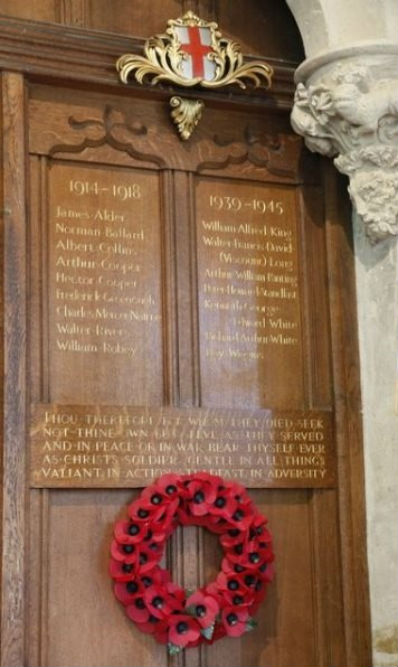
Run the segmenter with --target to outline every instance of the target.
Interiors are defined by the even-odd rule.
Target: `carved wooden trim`
[[[278,165],[278,158],[286,149],[287,142],[290,140],[296,141],[294,137],[287,137],[280,134],[268,135],[264,137],[257,135],[248,124],[244,130],[241,140],[229,140],[216,135],[213,138],[214,145],[223,152],[222,156],[218,159],[206,160],[198,164],[197,169],[198,173],[224,169],[232,164],[238,165],[247,162],[251,163],[253,166],[266,169],[275,176],[294,180],[297,176],[297,169],[287,168]]]
[[[116,150],[119,150],[126,153],[135,160],[148,162],[154,164],[159,168],[166,168],[166,161],[159,155],[148,154],[135,149],[132,142],[118,139],[115,133],[119,128],[132,136],[147,135],[147,128],[141,123],[137,124],[137,127],[130,125],[128,121],[121,123],[112,120],[112,107],[106,105],[104,109],[102,122],[95,119],[79,120],[72,116],[68,118],[68,124],[73,130],[82,131],[82,141],[77,144],[59,144],[52,146],[49,152],[49,156],[53,158],[56,154],[63,153],[80,153],[86,148],[93,148],[102,146],[107,144]],[[91,138],[84,132],[95,128],[103,131],[103,135],[97,138]]]
[[[2,73],[2,138],[1,147],[3,162],[1,186],[2,240],[4,244],[4,254],[1,262],[4,266],[3,306],[4,336],[4,379],[3,400],[2,505],[3,529],[1,559],[1,665],[12,667],[24,664],[25,598],[24,584],[25,552],[25,454],[26,328],[26,299],[25,228],[26,222],[25,199],[25,98],[24,81],[21,73]]]
[[[338,458],[338,503],[340,534],[340,567],[342,575],[344,627],[345,631],[346,665],[360,666],[372,664],[366,544],[366,526],[360,385],[359,378],[359,354],[357,337],[351,333],[358,330],[355,305],[355,278],[352,257],[352,245],[349,201],[345,194],[345,183],[333,173],[333,165],[325,163],[325,200],[327,257],[330,280],[330,300],[333,380],[335,397],[336,431],[336,442]]]
[[[25,72],[31,77],[57,78],[66,81],[78,81],[112,85],[121,89],[125,88],[119,81],[115,66],[116,60],[121,54],[128,52],[141,54],[145,40],[87,29],[0,16],[0,68]],[[277,110],[285,111],[290,109],[293,102],[294,90],[293,75],[297,63],[268,60],[274,69],[273,87],[271,93],[259,90],[254,94],[237,89],[214,93],[207,91],[200,92],[203,99],[228,98],[228,103],[256,104]],[[152,87],[148,92],[151,96],[170,97],[170,87],[154,91]],[[184,96],[196,95],[195,92],[185,91]],[[131,84],[135,88],[142,89],[138,84]],[[253,58],[246,58],[244,62],[250,62]],[[143,88],[141,95],[147,94]]]

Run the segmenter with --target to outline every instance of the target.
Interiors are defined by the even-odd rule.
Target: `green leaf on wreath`
[[[246,623],[246,631],[250,631],[257,627],[258,623],[252,618],[249,618],[247,622]]]
[[[168,646],[168,652],[171,656],[179,654],[181,651],[182,650],[181,647],[176,645],[172,643],[168,643],[167,648]]]
[[[214,632],[215,626],[214,622],[213,624],[207,627],[208,628],[203,628],[201,629],[201,633],[207,640],[211,640],[212,637]]]

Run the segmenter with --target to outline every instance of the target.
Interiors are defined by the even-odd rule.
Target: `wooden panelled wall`
[[[295,64],[303,58],[302,47],[288,9],[281,1],[114,1],[96,0],[0,0],[2,264],[3,459],[1,587],[1,664],[38,666],[231,665],[246,667],[364,667],[370,665],[369,629],[360,406],[352,248],[346,187],[331,166],[306,151],[289,126]],[[114,598],[107,568],[112,528],[152,465],[160,470],[171,461],[141,459],[141,471],[131,483],[105,480],[62,479],[55,460],[38,460],[33,448],[38,429],[33,415],[45,413],[51,418],[75,405],[75,415],[143,407],[147,410],[260,411],[314,411],[333,424],[331,476],[325,484],[302,481],[282,485],[266,475],[268,462],[253,459],[243,478],[252,475],[251,495],[270,520],[276,555],[276,578],[257,617],[259,628],[240,640],[226,639],[172,658],[152,638],[135,630]],[[241,42],[246,53],[266,58],[276,68],[272,92],[203,92],[206,107],[203,119],[190,143],[181,143],[167,115],[172,88],[126,87],[118,82],[114,64],[120,54],[142,50],[143,38],[164,30],[167,19],[179,16],[188,8],[217,21],[225,33]],[[210,580],[219,569],[220,550],[213,536],[194,528],[176,531],[166,557],[174,578],[190,588]],[[234,464],[220,456],[216,464],[225,475]],[[260,291],[265,262],[269,291]],[[181,457],[178,467],[193,465]]]

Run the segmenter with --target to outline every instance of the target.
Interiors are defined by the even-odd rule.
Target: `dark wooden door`
[[[59,60],[49,78],[37,51],[30,63],[3,74],[3,158],[8,160],[3,179],[4,241],[5,408],[3,596],[3,664],[105,666],[182,664],[215,666],[233,665],[285,667],[369,665],[363,522],[363,498],[353,270],[344,184],[317,157],[308,154],[290,128],[288,116],[292,68],[276,64],[274,90],[267,94],[205,93],[206,110],[190,142],[181,143],[169,119],[169,92],[120,86],[113,71],[113,52],[128,42],[87,32],[86,61],[70,73],[74,50],[81,48],[78,34],[30,23],[33,44],[41,29]],[[203,469],[243,481],[270,522],[276,557],[276,577],[257,616],[258,629],[239,640],[226,639],[169,659],[164,648],[136,630],[113,595],[108,566],[113,524],[139,489],[164,470]],[[249,421],[236,456],[222,442],[217,451],[202,434],[197,453],[149,439],[126,444],[126,432],[115,429],[115,420],[126,414],[179,416],[233,415]],[[166,558],[174,578],[190,589],[210,580],[220,568],[220,551],[215,538],[199,528],[176,531]],[[267,444],[255,428],[255,418],[266,415],[281,420],[276,440]],[[63,34],[68,46],[66,57],[56,42]],[[103,63],[95,55],[106,46]]]

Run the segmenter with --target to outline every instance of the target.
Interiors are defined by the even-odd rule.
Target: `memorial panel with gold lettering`
[[[31,486],[36,487],[138,487],[147,485],[150,481],[167,472],[188,473],[205,470],[222,477],[238,479],[248,487],[330,487],[335,485],[335,463],[332,420],[332,413],[323,411],[239,410],[188,408],[147,408],[50,405],[40,404],[32,407],[31,446]]]
[[[134,402],[137,386],[145,400],[162,403],[162,341],[161,242],[158,172],[56,163],[48,171],[48,293],[49,385],[52,399],[63,402],[111,404]]]
[[[293,187],[220,179],[203,178],[198,182],[196,190],[196,212],[200,338],[201,393],[203,404],[208,406],[283,407],[302,407],[303,378],[300,283],[299,276],[295,191]]]

